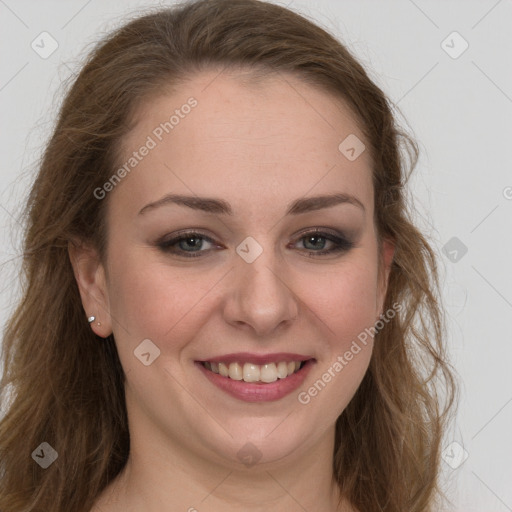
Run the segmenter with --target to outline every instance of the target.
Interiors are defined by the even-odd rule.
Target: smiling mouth
[[[233,362],[228,364],[220,362],[220,363],[205,361],[200,363],[206,369],[223,377],[234,380],[243,381],[249,383],[270,383],[284,379],[300,371],[307,361],[284,361],[276,362],[260,365],[246,362],[244,363]]]

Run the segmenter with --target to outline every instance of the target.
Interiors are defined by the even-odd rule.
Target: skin
[[[240,74],[212,71],[200,72],[174,91],[140,105],[136,125],[123,143],[123,163],[172,112],[193,96],[199,104],[107,195],[108,250],[104,266],[93,248],[86,244],[69,250],[86,313],[98,317],[91,327],[102,338],[113,332],[126,377],[126,398],[131,439],[130,458],[124,471],[100,496],[93,511],[188,511],[354,511],[346,501],[337,507],[338,492],[332,474],[335,423],[357,389],[368,367],[373,339],[307,404],[300,403],[296,396],[317,381],[350,346],[360,332],[374,324],[382,310],[394,247],[386,240],[379,255],[375,229],[370,155],[367,150],[351,162],[337,148],[350,133],[364,140],[355,118],[340,100],[289,75],[272,75],[256,85],[241,80]],[[247,403],[219,391],[194,365],[194,361],[241,351],[261,353],[292,352],[311,356],[317,360],[302,387],[276,402]],[[144,206],[170,193],[219,198],[230,203],[236,215],[216,215],[172,204],[139,212]],[[182,229],[196,229],[215,242],[198,242],[203,255],[193,259],[160,250],[156,240]],[[348,203],[301,214],[285,216],[286,207],[296,199],[335,192],[350,194],[362,202],[364,209]],[[313,254],[335,246],[326,238],[309,244],[301,230],[320,227],[351,238],[355,247],[325,256]],[[133,354],[143,339],[150,339],[160,349],[160,356],[146,367]],[[243,260],[234,249],[249,235],[264,249],[252,264]],[[250,440],[262,458],[250,468],[242,464],[236,454]],[[181,243],[182,251],[194,252],[193,246]],[[380,255],[384,273],[377,274]]]

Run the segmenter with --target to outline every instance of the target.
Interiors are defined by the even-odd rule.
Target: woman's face
[[[354,395],[368,367],[372,349],[371,336],[362,344],[360,334],[373,325],[381,312],[385,289],[378,281],[378,251],[374,217],[370,156],[362,145],[363,135],[347,109],[331,96],[288,75],[274,76],[257,85],[243,84],[238,76],[209,71],[198,75],[168,95],[149,102],[140,109],[137,124],[124,141],[118,177],[107,199],[108,248],[104,281],[97,280],[104,309],[95,308],[102,325],[93,328],[105,337],[112,329],[126,377],[126,397],[132,436],[137,439],[160,438],[166,446],[225,464],[249,464],[299,456],[305,450],[332,447],[334,423]],[[389,266],[393,248],[385,243],[384,261]]]

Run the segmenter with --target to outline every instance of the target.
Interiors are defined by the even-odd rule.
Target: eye
[[[302,243],[306,250],[307,256],[314,257],[331,254],[345,252],[354,247],[354,243],[343,236],[325,231],[319,228],[318,228],[302,234],[298,241]]]
[[[185,232],[170,239],[165,239],[157,242],[157,246],[164,252],[180,255],[187,257],[196,257],[201,256],[201,253],[208,252],[211,248],[211,247],[204,251],[204,243],[213,245],[214,241],[208,237],[201,233],[190,231],[192,232]]]

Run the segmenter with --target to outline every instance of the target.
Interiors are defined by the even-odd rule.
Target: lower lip
[[[315,362],[312,358],[306,362],[300,370],[285,378],[271,383],[248,383],[242,380],[235,380],[228,377],[224,377],[206,369],[200,362],[194,362],[207,378],[216,386],[228,394],[238,399],[248,402],[258,402],[275,401],[280,399],[291,393],[301,386]]]

